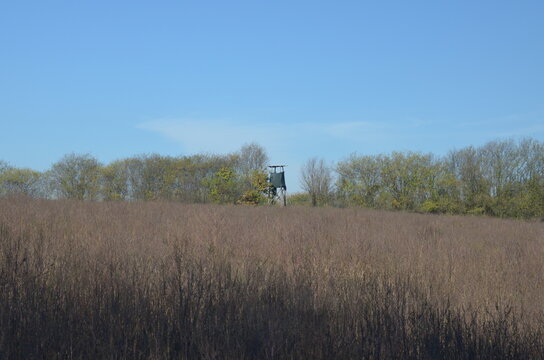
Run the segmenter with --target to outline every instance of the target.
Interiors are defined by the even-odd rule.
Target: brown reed
[[[453,359],[542,358],[544,347],[542,305],[544,301],[544,223],[471,217],[425,215],[357,209],[327,209],[193,205],[169,203],[103,203],[0,198],[0,359],[58,358],[205,359],[355,359]]]

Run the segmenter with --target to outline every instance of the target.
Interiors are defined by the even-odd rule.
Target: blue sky
[[[544,141],[544,1],[536,1],[295,1],[23,1],[0,2],[0,158],[14,165],[44,170],[68,152],[91,153],[103,162],[144,153],[187,155],[199,152],[222,153],[238,150],[244,143],[255,141],[266,147],[272,162],[289,164],[287,171],[288,187],[298,191],[299,165],[314,155],[333,163],[353,153],[374,154],[408,150],[445,154],[449,149],[481,144],[496,138],[530,136]]]

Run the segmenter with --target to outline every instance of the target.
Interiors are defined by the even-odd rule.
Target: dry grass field
[[[544,223],[469,217],[425,215],[352,209],[328,209],[192,205],[168,203],[105,203],[12,199],[0,199],[0,359],[120,359],[436,359],[517,359],[544,358]]]

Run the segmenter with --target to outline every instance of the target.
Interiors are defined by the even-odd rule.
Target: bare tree
[[[309,193],[312,206],[322,205],[322,204],[326,203],[330,196],[332,189],[333,180],[330,167],[325,164],[324,160],[315,157],[308,160],[301,168],[301,184],[303,189]]]
[[[266,170],[266,164],[268,161],[268,157],[265,149],[261,146],[256,143],[250,143],[250,144],[243,145],[238,154],[238,166],[242,175],[248,177],[255,171],[261,171]]]
[[[10,169],[11,168],[8,164],[8,163],[2,160],[0,160],[0,174],[1,174],[6,171]]]

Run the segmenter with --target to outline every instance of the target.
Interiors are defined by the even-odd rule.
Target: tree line
[[[308,160],[302,169],[302,186],[307,192],[307,197],[299,196],[297,200],[315,205],[360,206],[372,208],[417,211],[430,213],[467,214],[481,214],[493,216],[527,218],[544,216],[544,143],[531,138],[526,138],[516,142],[510,139],[492,141],[480,147],[471,146],[450,152],[443,157],[413,152],[396,152],[386,155],[351,155],[334,166],[327,166],[324,161],[316,158]]]
[[[243,146],[238,152],[225,155],[212,155],[202,154],[174,157],[155,154],[136,156],[103,164],[89,154],[68,154],[52,165],[49,170],[41,172],[13,167],[4,162],[0,162],[0,196],[15,195],[23,195],[40,198],[103,201],[127,200],[132,201],[167,200],[191,203],[241,203],[260,204],[265,202],[267,153],[260,145],[254,143]]]
[[[355,206],[382,209],[416,211],[430,213],[467,214],[525,218],[544,216],[544,143],[530,137],[519,141],[509,139],[492,141],[480,147],[471,146],[450,152],[444,156],[411,152],[396,152],[378,155],[351,155],[336,164],[327,165],[323,159],[311,158],[302,166],[300,180],[305,192],[291,195],[288,201],[292,204],[325,205],[342,207]],[[124,200],[131,201],[165,200],[189,203],[251,204],[266,204],[267,177],[266,168],[268,160],[266,150],[256,143],[243,145],[239,151],[224,155],[210,155],[202,154],[175,157],[156,155],[140,155],[103,164],[90,155],[68,154],[43,172],[13,167],[0,160],[0,196],[20,194],[39,198],[108,201]]]

